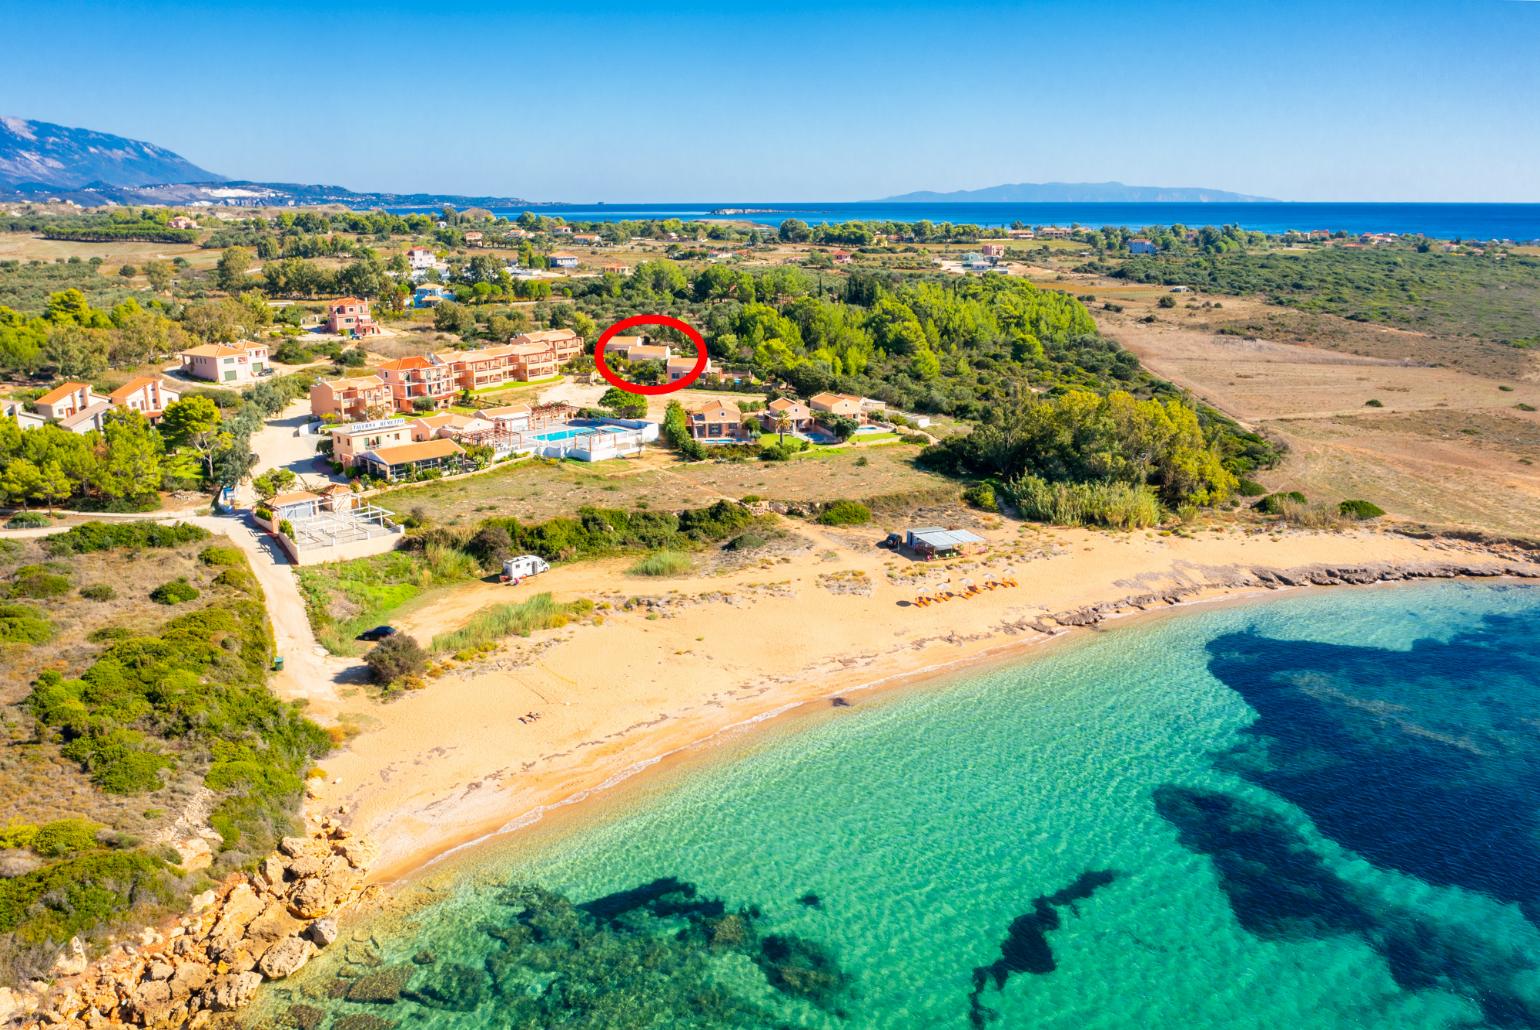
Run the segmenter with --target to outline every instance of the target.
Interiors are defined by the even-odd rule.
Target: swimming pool
[[[626,432],[625,428],[614,426],[602,425],[597,427],[573,426],[558,430],[553,430],[533,435],[532,439],[544,443],[559,443],[595,434],[596,432],[611,433],[621,433]]]

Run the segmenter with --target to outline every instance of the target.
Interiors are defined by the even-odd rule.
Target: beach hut
[[[983,538],[967,530],[926,527],[907,531],[904,546],[912,553],[925,559],[977,553],[987,548],[987,543]]]

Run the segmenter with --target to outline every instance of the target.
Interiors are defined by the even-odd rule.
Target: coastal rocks
[[[314,953],[314,945],[307,939],[296,937],[286,937],[268,949],[259,961],[257,967],[263,976],[271,980],[285,979],[305,965]]]
[[[207,1000],[214,1011],[232,1011],[250,1004],[262,982],[262,975],[253,971],[241,973],[228,974],[217,979],[207,992]]]
[[[338,936],[339,928],[337,920],[331,917],[323,917],[311,923],[307,931],[308,938],[318,947],[324,948],[334,943]]]
[[[375,853],[371,845],[327,820],[309,836],[284,838],[277,854],[264,859],[252,875],[235,874],[218,887],[192,899],[188,913],[170,927],[150,928],[89,963],[83,942],[73,939],[53,970],[54,985],[38,983],[0,996],[0,1024],[34,1030],[57,1025],[89,1027],[120,1025],[165,1028],[203,1027],[218,1013],[234,1011],[250,1003],[263,982],[287,979],[305,966],[318,951],[338,940],[337,912],[362,894],[362,879]]]
[[[331,913],[341,900],[341,892],[333,882],[317,876],[302,878],[295,883],[288,896],[288,911],[297,918],[308,920],[318,919]]]
[[[83,974],[86,970],[89,963],[82,940],[78,937],[73,937],[69,942],[67,948],[56,960],[52,968],[52,972],[55,976],[64,977]]]
[[[1044,616],[1045,621],[1061,627],[1096,628],[1109,617],[1127,613],[1183,603],[1205,592],[1262,587],[1267,589],[1359,585],[1433,579],[1506,577],[1525,579],[1540,579],[1540,565],[1525,561],[1504,561],[1496,563],[1481,564],[1469,562],[1398,564],[1384,563],[1347,566],[1314,565],[1287,569],[1255,567],[1246,572],[1218,574],[1203,582],[1180,586],[1167,591],[1139,594]],[[1042,619],[1033,627],[1045,632],[1052,632]]]

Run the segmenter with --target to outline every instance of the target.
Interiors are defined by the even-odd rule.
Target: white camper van
[[[549,571],[550,565],[543,559],[534,555],[524,555],[504,560],[501,578],[502,582],[513,584],[519,583],[523,578]]]

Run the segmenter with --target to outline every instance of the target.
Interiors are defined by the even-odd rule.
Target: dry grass
[[[193,244],[179,244],[159,242],[82,242],[51,240],[24,233],[0,233],[0,260],[41,261],[49,262],[74,257],[84,261],[100,256],[106,266],[114,267],[125,263],[138,265],[150,259],[170,260],[177,257],[185,258],[194,268],[211,268],[219,261],[220,251],[203,249]]]
[[[647,506],[655,510],[675,510],[753,495],[772,500],[807,502],[895,494],[930,489],[948,481],[913,466],[916,448],[905,445],[841,450],[786,462],[681,463],[669,452],[653,448],[640,459],[596,463],[523,461],[480,475],[392,490],[375,501],[401,513],[421,508],[438,524],[470,525],[489,515],[509,515],[532,522],[570,513],[584,505],[628,509]],[[866,465],[855,463],[864,455]]]

